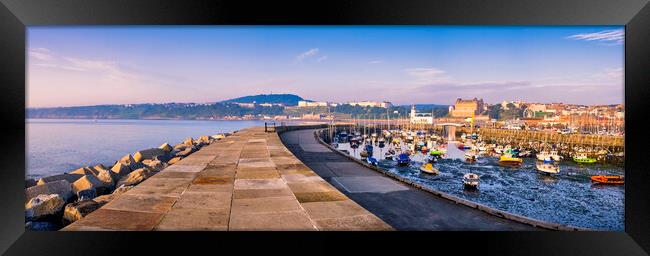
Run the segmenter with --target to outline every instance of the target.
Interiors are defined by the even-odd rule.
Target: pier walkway
[[[314,135],[315,129],[290,131],[281,134],[281,139],[285,144],[300,160],[344,194],[377,216],[397,230],[540,230],[532,226],[497,217],[476,209],[469,208],[402,183],[359,164],[331,150],[318,142]]]
[[[390,226],[340,192],[299,161],[282,143],[276,133],[265,133],[263,127],[242,130],[204,148],[151,177],[82,219],[67,226],[63,230],[286,230],[393,230]]]

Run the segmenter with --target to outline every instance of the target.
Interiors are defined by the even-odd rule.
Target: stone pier
[[[340,192],[316,174],[293,155],[282,143],[276,133],[265,133],[263,127],[245,129],[208,146],[158,173],[84,218],[64,228],[65,231],[86,230],[135,230],[139,231],[158,230],[392,230],[390,226]]]

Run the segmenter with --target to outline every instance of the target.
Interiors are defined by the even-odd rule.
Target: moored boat
[[[474,189],[479,187],[480,183],[480,178],[477,174],[473,173],[468,173],[463,176],[463,182],[465,187],[467,188]]]
[[[624,176],[616,175],[599,175],[597,176],[591,176],[591,180],[600,184],[608,184],[617,185],[624,184]]]
[[[573,161],[575,161],[577,163],[588,163],[586,164],[596,163],[597,161],[597,159],[589,157],[588,157],[586,153],[578,153],[574,156],[573,157]]]
[[[502,155],[501,155],[499,159],[499,163],[505,165],[520,165],[524,162],[523,161],[521,158],[515,157],[511,150],[509,149]]]
[[[559,165],[555,165],[551,162],[553,161],[544,161],[542,162],[538,162],[536,165],[537,170],[543,173],[550,174],[556,174],[560,172],[560,167]]]
[[[420,171],[425,173],[432,174],[436,175],[439,174],[439,170],[432,165],[431,163],[426,163],[420,167]]]
[[[397,160],[398,165],[402,166],[406,166],[409,165],[411,160],[410,159],[408,154],[406,153],[400,153]]]
[[[377,166],[378,164],[377,158],[376,160],[374,157],[368,157],[367,160],[368,163],[372,165]]]

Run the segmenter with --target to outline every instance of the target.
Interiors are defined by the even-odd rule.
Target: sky
[[[620,26],[120,26],[42,27],[28,27],[27,50],[27,107],[45,107],[176,102],[197,103],[214,102],[247,95],[275,93],[293,93],[309,100],[339,102],[368,100],[389,101],[395,104],[453,104],[457,98],[482,98],[489,103],[518,100],[547,103],[556,102],[591,105],[623,103],[624,27]]]

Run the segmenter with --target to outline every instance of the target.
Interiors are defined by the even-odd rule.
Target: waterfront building
[[[455,103],[454,107],[450,107],[450,117],[461,117],[465,118],[474,116],[479,115],[485,110],[485,105],[483,99],[479,99],[475,98],[470,100],[465,100],[458,98]]]
[[[303,101],[299,101],[298,104],[299,107],[325,107],[332,106],[336,106],[339,104],[327,102]]]
[[[347,104],[354,106],[370,107],[374,107],[389,108],[393,106],[392,103],[385,101],[362,101],[358,102],[350,102]]]
[[[433,118],[433,113],[418,113],[415,108],[415,105],[412,105],[411,111],[410,114],[410,122],[413,124],[433,124],[434,116]]]
[[[255,102],[251,103],[243,103],[233,102],[233,104],[235,104],[241,107],[248,108],[253,108],[257,105],[256,104]]]
[[[264,107],[281,106],[284,106],[284,104],[280,103],[263,103],[261,104],[258,105]]]

